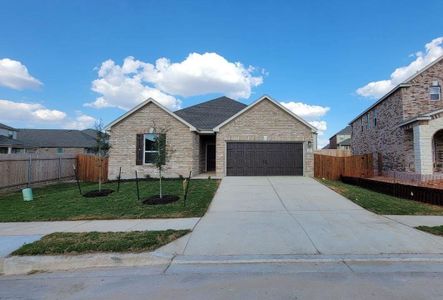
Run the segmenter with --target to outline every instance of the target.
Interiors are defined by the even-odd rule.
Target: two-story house
[[[443,101],[441,93],[441,87],[443,83],[443,56],[442,56],[397,86],[350,122],[352,128],[351,147],[354,154],[374,153],[374,167],[380,171],[390,171],[414,173],[422,175],[429,175],[443,171]]]
[[[351,140],[351,136],[352,130],[351,126],[347,126],[335,134],[331,137],[330,136],[329,142],[328,149],[335,149],[346,150],[350,149]]]

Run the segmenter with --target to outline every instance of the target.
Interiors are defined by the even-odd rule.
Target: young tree
[[[99,191],[101,191],[103,174],[102,173],[102,169],[104,157],[108,155],[109,148],[110,150],[109,138],[108,134],[105,132],[103,122],[100,118],[100,120],[96,122],[95,126],[96,136],[96,144],[93,150],[97,155],[99,159],[98,168],[99,166]]]
[[[155,141],[155,148],[157,149],[158,153],[155,159],[154,163],[159,173],[159,197],[161,198],[163,197],[162,182],[162,174],[163,168],[167,160],[173,151],[173,149],[169,147],[166,142],[166,135],[168,131],[168,128],[157,128],[154,122],[154,133],[157,135]]]

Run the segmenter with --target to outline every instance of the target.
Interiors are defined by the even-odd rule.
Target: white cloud
[[[36,103],[16,102],[8,100],[4,100],[0,99],[0,114],[2,117],[2,122],[11,122],[15,124],[18,124],[23,127],[36,127],[40,126],[47,127],[49,126],[54,127],[59,127],[73,129],[83,129],[92,127],[96,120],[94,117],[86,115],[80,112],[76,112],[76,117],[70,117],[64,112],[57,110],[47,108],[41,104]]]
[[[191,53],[183,62],[173,63],[167,58],[160,58],[153,64],[137,60],[132,57],[126,57],[122,65],[117,65],[113,60],[104,61],[98,71],[98,78],[92,82],[92,90],[101,95],[94,101],[84,105],[97,108],[110,107],[116,107],[127,110],[150,97],[155,99],[167,107],[173,110],[180,108],[181,101],[175,97],[184,97],[214,93],[222,93],[235,98],[249,98],[252,88],[263,83],[263,77],[253,75],[257,70],[253,67],[245,67],[239,62],[230,62],[216,53]]]
[[[405,66],[397,68],[390,76],[390,79],[371,82],[355,91],[360,95],[364,97],[378,98],[384,95],[396,86],[415,74],[416,73],[435,60],[443,55],[443,37],[440,37],[433,40],[425,45],[425,52],[418,52],[414,54],[415,60],[409,64]]]
[[[320,119],[327,114],[330,109],[329,107],[314,105],[307,104],[302,102],[297,102],[291,101],[289,102],[281,102],[281,104],[297,115],[307,120],[310,124],[318,129],[318,135],[322,136],[327,129],[327,122]],[[320,141],[319,144],[320,146]]]
[[[93,117],[82,113],[83,112],[76,112],[76,117],[72,119],[67,120],[62,126],[63,128],[70,129],[77,129],[81,130],[94,127],[97,120]]]
[[[241,62],[230,62],[216,53],[191,53],[184,61],[177,63],[171,63],[167,58],[161,58],[156,61],[155,67],[146,69],[146,79],[154,83],[157,88],[167,93],[186,97],[211,93],[222,93],[234,98],[248,98],[251,94],[251,89],[263,83],[263,76],[254,76],[255,68],[251,66],[245,67]]]
[[[37,79],[30,75],[25,65],[18,61],[7,58],[3,58],[5,59],[0,59],[0,86],[2,86],[13,89],[20,90],[28,88],[37,88],[43,84]]]
[[[319,135],[323,135],[324,131],[328,130],[327,129],[327,122],[325,121],[309,121],[310,124],[318,129]]]
[[[37,103],[33,103],[15,102],[7,100],[0,100],[0,114],[2,117],[2,121],[18,121],[41,122],[57,122],[62,120],[66,118],[66,114],[64,112],[57,110],[52,110],[48,109],[42,105]]]
[[[303,118],[310,118],[321,117],[325,115],[330,109],[329,107],[320,106],[318,105],[311,105],[300,102],[281,102],[281,104],[299,116]]]

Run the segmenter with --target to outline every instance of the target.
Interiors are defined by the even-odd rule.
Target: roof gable
[[[303,124],[314,132],[317,132],[317,129],[302,118],[295,114],[291,111],[278,102],[272,99],[270,96],[265,95],[260,98],[231,117],[220,124],[214,128],[214,131],[217,132],[225,125],[229,123],[233,120],[237,118],[239,116],[248,111],[259,103],[263,101],[269,101],[285,112],[291,116],[295,119]]]
[[[218,125],[245,108],[247,105],[227,97],[220,97],[215,99],[200,103],[174,112],[174,113],[194,126],[199,130],[211,130]]]
[[[13,128],[2,123],[0,123],[0,129],[3,129],[12,131],[16,131],[17,130]]]
[[[399,84],[383,96],[368,108],[361,113],[351,121],[348,123],[350,124],[354,123],[357,120],[372,109],[378,105],[390,96],[395,93],[398,89],[411,86],[410,82],[418,76],[422,74],[435,65],[443,60],[443,55],[442,55],[431,63],[426,66]]]
[[[176,119],[189,127],[191,131],[197,131],[197,130],[194,126],[177,115],[162,105],[152,98],[149,98],[143,102],[133,108],[118,118],[107,125],[105,126],[105,130],[109,130],[113,126],[125,119],[143,107],[151,103],[155,104],[155,105],[163,110]]]

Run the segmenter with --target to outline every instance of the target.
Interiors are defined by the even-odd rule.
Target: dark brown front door
[[[256,176],[303,175],[303,143],[278,142],[227,142],[227,176]]]
[[[215,163],[216,159],[215,150],[215,145],[213,144],[208,144],[206,150],[206,156],[207,154],[206,161],[206,172],[215,171]]]

